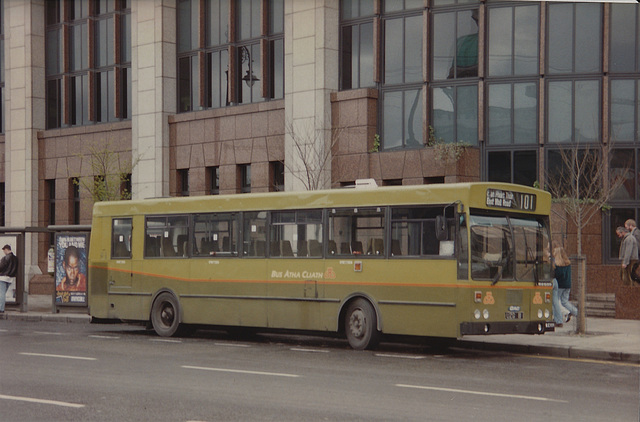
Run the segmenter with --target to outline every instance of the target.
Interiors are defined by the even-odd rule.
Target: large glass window
[[[268,38],[269,44],[269,81],[267,93],[270,98],[278,99],[284,97],[284,0],[269,0],[269,34]]]
[[[433,88],[432,93],[432,124],[437,138],[442,139],[446,142],[464,142],[472,145],[476,145],[478,140],[478,100],[477,85],[461,86],[437,87]]]
[[[571,81],[548,81],[547,117],[547,139],[549,143],[596,142],[600,139],[601,112],[600,107],[601,102],[600,95],[600,80],[575,80]]]
[[[64,126],[75,126],[126,119],[131,117],[131,32],[130,5],[128,1],[116,2],[103,2],[96,0],[68,2],[49,1],[45,3],[47,20],[45,40],[46,52],[45,70],[46,78],[46,128],[56,128]],[[65,68],[65,56],[69,60]],[[63,13],[66,6],[68,14]],[[119,40],[118,48],[114,47]]]
[[[529,75],[538,73],[539,59],[539,5],[527,5],[526,6],[504,7],[488,7],[488,70],[489,76]]]
[[[433,44],[433,79],[438,80],[474,77],[478,77],[478,9],[460,11],[434,13],[432,34]]]
[[[602,5],[598,3],[548,3],[548,58],[547,62],[548,72],[552,74],[575,73],[591,73],[601,71],[602,41]]]
[[[424,119],[423,94],[423,17],[421,11],[417,10],[415,2],[408,2],[404,5],[408,10],[404,9],[402,0],[393,4],[385,3],[385,13],[383,22],[384,30],[384,49],[383,82],[381,95],[382,103],[380,110],[382,114],[382,147],[386,150],[401,148],[418,148],[424,146],[423,123]]]
[[[614,142],[633,142],[640,139],[640,128],[638,123],[640,120],[640,85],[638,79],[613,79],[610,83],[610,109],[609,114],[610,140]]]
[[[528,186],[533,186],[538,179],[538,158],[536,150],[521,150],[509,151],[501,150],[499,151],[489,151],[487,161],[487,180],[491,181],[513,183]]]
[[[536,82],[526,82],[522,83],[497,83],[488,85],[488,141],[491,145],[508,144],[536,144],[538,140],[538,90]]]
[[[422,89],[413,89],[415,90],[397,91],[387,91],[383,93],[383,135],[384,149],[390,149],[406,147],[419,147],[423,146],[423,142],[422,123],[423,119],[422,94]]]
[[[217,108],[230,105],[229,90],[229,53],[228,49],[229,41],[229,0],[212,0],[205,3],[206,11],[206,19],[205,23],[206,39],[206,69],[207,75],[205,79],[207,83],[206,90],[206,99],[205,103],[207,107]],[[187,72],[186,68],[183,72]]]
[[[385,38],[384,81],[385,85],[414,82],[422,82],[423,78],[422,69],[422,53],[423,49],[422,44],[422,37],[423,19],[421,14],[413,16],[385,19]]]
[[[634,4],[619,4],[611,3],[610,26],[611,30],[610,41],[610,52],[609,71],[615,73],[622,73],[637,72],[640,68],[640,58],[639,25],[640,9]]]
[[[270,0],[264,3],[260,0],[245,0],[232,3],[228,0],[179,0],[177,25],[178,43],[178,112],[185,112],[207,108],[216,108],[225,106],[263,101],[267,98],[284,98],[284,0]],[[235,28],[235,33],[230,33],[230,20]],[[261,48],[261,42],[266,39],[267,48]],[[267,25],[262,24],[265,13]],[[200,36],[200,27],[205,33]]]
[[[347,0],[341,2],[341,14],[340,47],[341,55],[340,78],[340,88],[345,90],[363,87],[369,87],[374,85],[374,50],[373,27],[373,0]]]
[[[631,148],[627,149],[615,149],[610,152],[609,180],[615,180],[618,178],[623,178],[622,185],[611,194],[611,201],[632,201],[638,198],[637,184],[636,179],[640,176],[637,169],[636,150]]]

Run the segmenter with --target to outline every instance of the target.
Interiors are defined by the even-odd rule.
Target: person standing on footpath
[[[636,225],[636,221],[632,219],[629,219],[625,221],[625,227],[633,236],[636,240],[638,244],[639,249],[640,251],[640,229],[638,229]]]
[[[0,313],[4,313],[5,308],[6,294],[7,290],[16,277],[18,269],[18,260],[11,250],[11,246],[7,244],[2,249],[5,255],[0,261]]]
[[[558,286],[558,295],[561,306],[568,310],[569,314],[567,315],[566,322],[570,322],[571,316],[578,316],[578,309],[569,301],[571,285],[571,263],[564,248],[557,241],[553,241],[553,254],[555,265],[555,276]]]
[[[638,262],[638,243],[628,230],[624,227],[619,226],[616,230],[616,234],[622,240],[619,252],[619,257],[622,261],[621,268],[621,277],[624,285],[632,285],[631,271],[634,263]]]

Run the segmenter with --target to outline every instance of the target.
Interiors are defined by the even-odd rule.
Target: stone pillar
[[[338,90],[339,38],[339,0],[285,0],[285,190],[302,190],[312,188],[329,188],[331,183],[331,167],[330,150],[332,138],[330,92]],[[305,176],[307,169],[311,170],[313,181]]]
[[[5,0],[3,13],[5,38],[5,97],[4,106],[6,126],[5,135],[5,183],[6,205],[6,225],[13,227],[38,226],[38,147],[37,132],[45,129],[45,17],[44,2],[36,0]],[[20,258],[25,264],[25,282],[41,272],[38,267],[38,248],[37,235],[30,234],[25,236],[25,256]]]
[[[132,44],[132,158],[138,162],[132,173],[132,188],[134,200],[169,195],[169,131],[168,116],[177,112],[176,49],[176,0],[149,0],[131,2],[132,12],[131,24]]]

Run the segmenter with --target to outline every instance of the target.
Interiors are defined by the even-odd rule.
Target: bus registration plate
[[[507,311],[509,312],[505,312],[505,319],[507,320],[524,319],[524,314],[523,312]]]

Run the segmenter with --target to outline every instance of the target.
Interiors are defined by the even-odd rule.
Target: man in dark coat
[[[9,287],[15,280],[18,269],[18,260],[11,250],[11,246],[7,244],[2,249],[5,255],[0,261],[0,313],[4,313],[6,297],[6,293]]]

